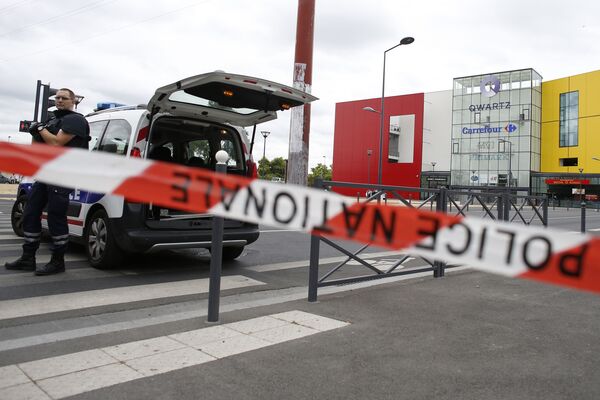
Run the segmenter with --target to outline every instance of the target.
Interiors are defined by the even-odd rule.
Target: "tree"
[[[267,158],[266,157],[259,160],[258,165],[258,170],[259,178],[261,179],[270,180],[272,176],[271,169],[271,164]]]
[[[330,180],[332,179],[332,169],[324,164],[320,163],[311,169],[311,173],[308,176],[308,186],[313,186],[315,179]]]
[[[272,160],[270,164],[270,170],[273,178],[274,177],[278,177],[284,180],[285,180],[286,166],[286,160],[285,160],[281,157],[277,157]]]

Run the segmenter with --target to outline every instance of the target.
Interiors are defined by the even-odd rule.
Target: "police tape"
[[[397,206],[358,202],[335,193],[294,185],[286,185],[232,175],[218,174],[209,170],[137,158],[130,158],[104,153],[42,145],[21,145],[3,142],[0,146],[0,171],[25,175],[46,183],[123,196],[131,201],[146,202],[192,212],[205,212],[231,219],[292,229],[391,248],[428,258],[469,265],[480,270],[506,276],[530,279],[600,293],[600,239],[587,235],[574,235],[550,229],[461,217]]]

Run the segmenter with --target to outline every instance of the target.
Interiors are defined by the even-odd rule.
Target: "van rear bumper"
[[[184,232],[180,230],[121,229],[117,227],[113,231],[117,238],[117,243],[122,250],[132,253],[151,253],[162,250],[171,249],[200,248],[210,248],[212,243],[212,234],[211,230],[203,230]],[[258,225],[250,224],[246,224],[242,228],[230,229],[225,230],[223,237],[223,246],[226,247],[236,246],[241,247],[255,242],[259,236],[259,230]],[[110,221],[118,225],[118,219]]]

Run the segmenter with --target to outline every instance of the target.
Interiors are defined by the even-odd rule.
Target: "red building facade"
[[[377,184],[379,159],[380,116],[379,112],[370,112],[362,109],[369,106],[375,110],[380,110],[381,104],[381,98],[377,98],[339,103],[336,104],[332,179],[335,181],[371,184]],[[422,161],[424,98],[424,93],[386,97],[384,111],[382,185],[419,187]],[[390,128],[394,131],[394,126],[390,126],[390,117],[414,116],[414,132],[406,132],[406,127],[399,135],[413,135],[412,146],[412,160],[408,162],[399,161],[389,157],[390,151]],[[337,192],[351,196],[355,196],[358,190],[351,188],[337,188]],[[405,155],[407,145],[402,145]]]

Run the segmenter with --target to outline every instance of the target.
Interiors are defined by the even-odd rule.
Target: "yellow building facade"
[[[582,169],[584,174],[600,173],[600,70],[554,80],[542,82],[541,148],[541,173],[573,173],[580,174]]]

